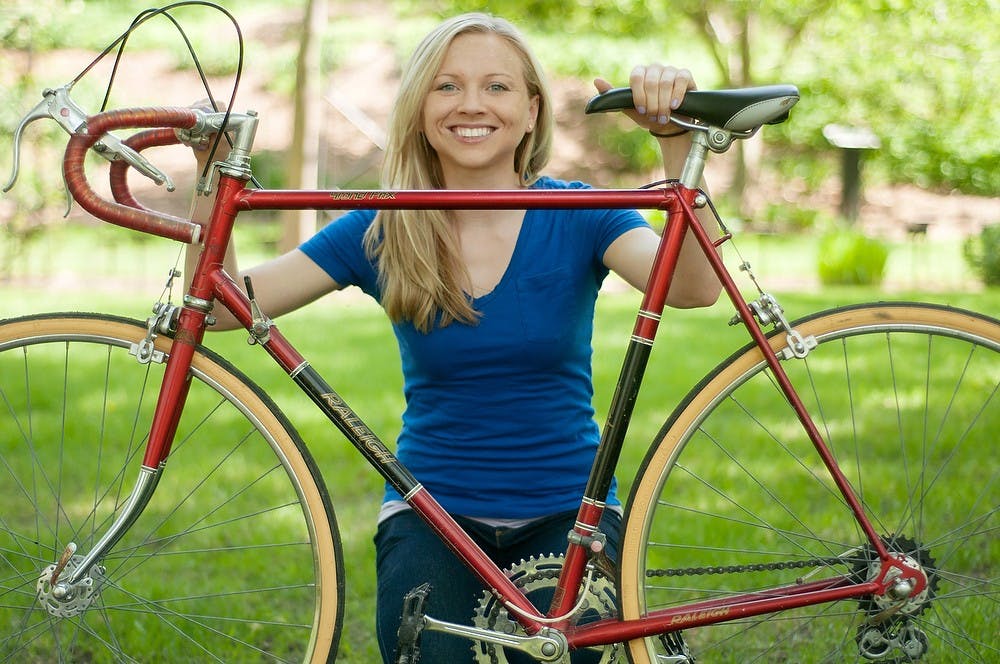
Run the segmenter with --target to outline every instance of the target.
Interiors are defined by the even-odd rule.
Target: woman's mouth
[[[490,135],[494,130],[492,127],[455,127],[453,130],[460,138],[481,138]]]

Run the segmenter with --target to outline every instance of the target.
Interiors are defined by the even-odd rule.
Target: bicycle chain
[[[646,577],[668,577],[741,573],[785,570],[846,564],[852,565],[862,561],[860,559],[837,557],[830,557],[826,558],[817,558],[799,561],[786,561],[782,562],[739,565],[675,568],[647,570]]]

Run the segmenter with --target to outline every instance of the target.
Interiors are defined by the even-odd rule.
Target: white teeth
[[[465,138],[483,137],[491,133],[492,129],[485,127],[468,128],[466,127],[457,127],[455,130],[458,135]]]

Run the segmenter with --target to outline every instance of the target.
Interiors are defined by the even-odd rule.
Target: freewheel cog
[[[901,618],[919,615],[930,605],[937,592],[939,581],[938,575],[935,571],[935,561],[928,550],[912,539],[904,536],[892,536],[882,538],[889,551],[903,555],[913,566],[918,567],[927,575],[927,585],[924,591],[912,598],[901,607],[896,614]],[[853,572],[856,577],[863,579],[874,578],[880,570],[881,564],[876,553],[871,546],[866,546],[862,551]],[[871,616],[893,606],[894,602],[889,597],[865,597],[860,600],[860,608]]]
[[[909,564],[922,570],[927,575],[927,586],[922,592],[902,603],[894,602],[890,597],[876,596],[861,598],[859,606],[870,618],[858,627],[856,638],[860,654],[866,659],[887,664],[899,662],[910,662],[920,660],[928,650],[928,642],[926,636],[912,620],[929,607],[937,593],[940,579],[935,570],[935,561],[928,550],[912,539],[904,536],[891,536],[882,540],[890,551],[904,556]],[[853,571],[856,578],[862,579],[873,578],[880,572],[881,563],[872,547],[866,545]]]
[[[512,582],[537,606],[547,606],[564,563],[564,556],[546,555],[538,558],[532,557],[511,567],[507,573]],[[596,571],[576,614],[570,621],[574,624],[583,624],[616,615],[615,589],[612,580]],[[484,591],[475,611],[473,620],[476,627],[509,634],[524,635],[523,628],[513,619],[500,601],[490,591]],[[618,661],[618,648],[617,643],[600,648],[583,650],[573,653],[572,661],[590,664],[610,664]],[[484,642],[474,642],[473,649],[475,660],[483,664],[510,664],[504,647]]]

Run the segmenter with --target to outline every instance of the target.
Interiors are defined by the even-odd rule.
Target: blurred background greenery
[[[714,198],[738,237],[740,255],[727,250],[727,260],[751,262],[767,289],[791,293],[791,316],[846,302],[893,297],[941,301],[997,314],[1000,308],[993,272],[1000,272],[1000,144],[997,140],[1000,48],[997,0],[673,0],[579,0],[573,4],[548,0],[388,0],[358,2],[307,0],[220,0],[240,25],[247,45],[241,72],[234,27],[223,14],[192,5],[174,10],[218,98],[228,99],[237,73],[242,74],[236,107],[262,110],[254,173],[269,187],[294,186],[293,167],[310,138],[294,139],[303,104],[321,109],[311,135],[319,147],[314,170],[319,187],[376,187],[382,132],[400,66],[423,33],[445,14],[486,8],[520,25],[535,47],[555,88],[560,128],[551,173],[604,186],[636,186],[659,178],[654,140],[617,116],[582,117],[594,75],[625,85],[632,65],[657,59],[690,67],[702,88],[795,83],[803,95],[791,118],[709,165]],[[178,245],[97,223],[74,207],[67,218],[59,164],[66,137],[56,128],[36,122],[25,133],[18,185],[0,198],[0,317],[53,309],[102,310],[143,318],[180,251]],[[0,178],[5,182],[12,166],[11,136],[19,120],[38,101],[40,90],[68,82],[124,30],[145,4],[115,0],[6,0],[0,8]],[[371,628],[373,580],[370,537],[381,490],[373,475],[362,474],[338,439],[327,446],[330,429],[239,333],[212,335],[209,343],[243,367],[255,361],[261,371],[251,371],[293,419],[328,474],[352,568],[343,661],[375,661]],[[387,441],[393,438],[401,407],[398,368],[390,332],[374,305],[347,291],[288,317],[286,332],[320,367]],[[109,106],[184,105],[205,96],[185,43],[169,20],[150,20],[131,36],[107,102]],[[633,465],[673,402],[744,338],[722,324],[729,316],[726,304],[677,314],[662,335],[658,409],[637,426]],[[637,301],[631,292],[603,298],[595,340],[599,416],[611,390]],[[881,141],[879,149],[864,151],[860,216],[848,220],[839,213],[842,154],[823,137],[830,123],[867,128]],[[255,214],[237,229],[242,260],[248,264],[275,254],[288,240],[288,220]],[[135,181],[141,201],[182,214],[190,196],[190,158],[167,148],[150,156],[176,168],[179,191],[171,196]],[[74,97],[92,111],[101,107],[113,68],[107,57],[76,85]],[[346,387],[330,345],[370,349],[372,372]],[[316,40],[309,67],[299,68],[307,34]],[[695,339],[711,353],[670,353]]]
[[[930,237],[943,241],[946,260],[960,267],[951,288],[991,281],[986,262],[976,257],[999,250],[981,228],[1000,222],[1000,144],[997,140],[1000,49],[997,0],[678,0],[660,4],[636,0],[588,0],[568,4],[551,0],[385,0],[357,3],[340,0],[221,0],[241,27],[247,50],[241,55],[230,19],[195,2],[172,10],[218,98],[227,100],[239,74],[238,106],[265,107],[254,172],[266,186],[295,186],[312,179],[322,187],[377,187],[381,136],[399,68],[418,38],[443,15],[485,8],[520,25],[536,48],[556,91],[560,132],[551,169],[554,175],[588,180],[600,186],[634,186],[658,177],[656,143],[618,116],[582,118],[581,110],[596,75],[624,85],[633,64],[657,59],[690,67],[703,88],[791,82],[803,93],[790,121],[767,129],[713,164],[712,185],[718,204],[731,222],[752,232],[842,235],[855,219],[844,219],[838,202],[844,155],[823,136],[831,123],[871,131],[880,148],[863,152],[860,224],[848,231],[874,237],[885,251]],[[37,101],[40,89],[65,83],[127,27],[144,5],[106,0],[12,0],[0,7],[0,168],[10,170],[9,138],[21,115]],[[102,105],[186,104],[204,95],[194,71],[195,61],[175,26],[160,16],[132,33],[112,86],[112,56],[106,58],[78,82],[73,94],[92,111]],[[65,141],[56,128],[32,125],[22,156],[21,185],[0,199],[2,279],[18,272],[45,230],[61,224],[61,183],[56,158]],[[310,229],[289,233],[287,220],[258,232],[282,249],[294,246]],[[300,161],[319,136],[312,178],[300,179]],[[302,137],[304,109],[317,109],[321,116]],[[808,272],[828,283],[817,261]],[[169,204],[183,211],[183,195]],[[835,246],[862,246],[842,239]],[[871,283],[882,283],[885,269]]]

